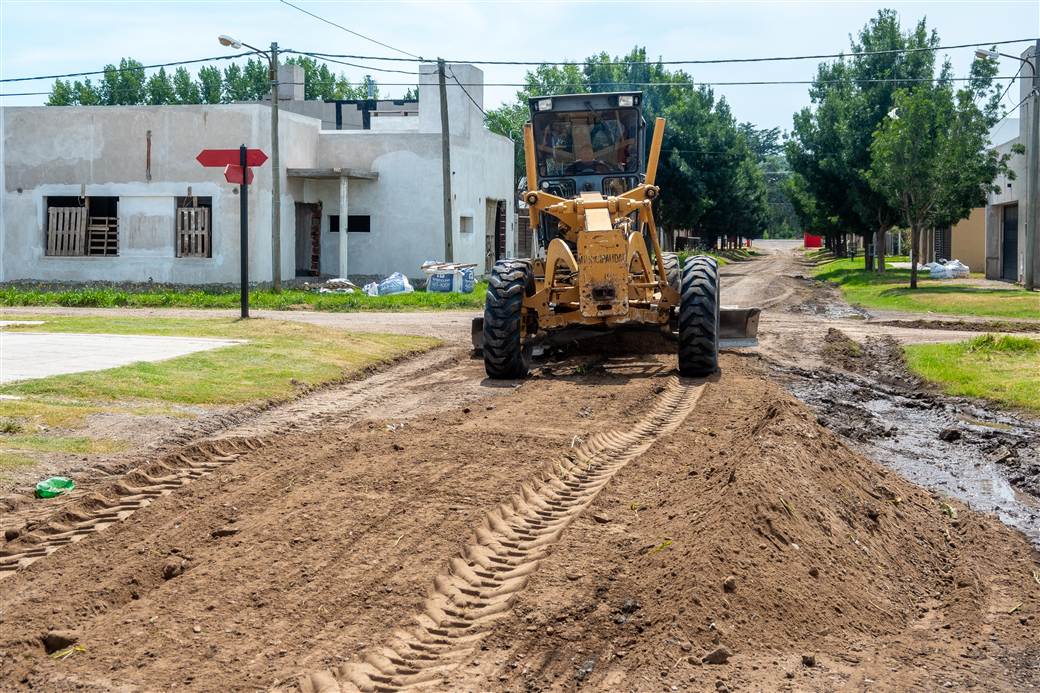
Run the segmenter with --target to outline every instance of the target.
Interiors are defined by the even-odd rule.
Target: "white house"
[[[271,152],[270,109],[264,104],[67,107],[12,107],[0,109],[3,143],[0,281],[149,281],[191,284],[234,283],[239,273],[239,188],[226,182],[221,168],[204,168],[194,159],[203,148],[233,149],[242,144]],[[441,120],[436,65],[420,65],[418,113],[413,101],[397,109],[383,105],[364,120],[369,129],[325,130],[335,119],[331,104],[280,102],[281,277],[325,275],[367,277],[399,271],[416,278],[423,260],[444,258]],[[469,94],[449,78],[447,92],[450,134],[451,191],[454,261],[476,263],[480,272],[516,248],[512,140],[485,130],[481,113],[483,73],[469,64],[449,66]],[[272,279],[271,189],[273,172],[269,162],[258,169],[249,188],[250,278],[261,283]]]

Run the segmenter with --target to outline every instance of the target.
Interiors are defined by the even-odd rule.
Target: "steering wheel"
[[[616,168],[601,160],[577,160],[566,167],[565,174],[598,173],[613,173]]]

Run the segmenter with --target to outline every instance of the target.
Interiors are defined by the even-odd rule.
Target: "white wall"
[[[149,281],[183,283],[225,283],[237,281],[239,265],[239,201],[236,187],[224,181],[222,168],[203,168],[194,158],[203,148],[234,148],[243,143],[269,151],[269,109],[258,105],[147,107],[40,107],[3,109],[4,175],[2,233],[3,239],[2,280],[31,279],[55,281]],[[46,257],[46,196],[77,196],[81,194],[119,196],[119,255],[114,257]],[[174,250],[174,197],[187,195],[189,185],[193,194],[213,198],[212,258],[176,258]],[[255,169],[255,179],[250,188],[250,274],[253,281],[271,280],[270,210],[271,165]],[[312,166],[317,144],[317,121],[290,114],[282,119],[283,166]],[[283,276],[292,271],[292,200],[283,181],[282,210]],[[151,163],[147,165],[148,132],[151,136]]]

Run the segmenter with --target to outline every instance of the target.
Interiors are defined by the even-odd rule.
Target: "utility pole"
[[[274,293],[280,292],[281,288],[280,207],[280,168],[279,145],[279,93],[278,70],[278,46],[277,42],[272,42],[270,50],[270,75],[272,104],[271,109],[271,134],[272,142],[271,146],[272,178],[272,207],[271,211],[272,227],[271,235],[272,249],[272,280]]]
[[[1030,129],[1025,143],[1027,147],[1027,173],[1028,191],[1027,196],[1028,212],[1027,225],[1025,230],[1024,279],[1025,288],[1030,291],[1036,288],[1035,268],[1037,257],[1037,248],[1038,224],[1040,224],[1040,38],[1035,43],[1031,66],[1032,70],[1032,79],[1030,99]]]
[[[240,314],[242,319],[249,319],[249,289],[248,266],[248,179],[249,175],[246,144],[241,144],[240,149],[240,164],[242,177],[239,190],[240,204]]]
[[[446,86],[445,63],[443,59],[438,58],[439,95],[440,99],[440,113],[442,136],[442,169],[444,244],[445,262],[453,262],[453,225],[451,179],[450,146],[450,135],[448,119],[448,110]]]

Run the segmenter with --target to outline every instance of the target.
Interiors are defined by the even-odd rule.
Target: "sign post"
[[[245,319],[249,318],[249,308],[248,297],[249,293],[248,272],[248,173],[242,177],[239,187],[240,197],[240,290],[241,318]],[[240,148],[240,165],[243,171],[247,171],[247,147],[243,144]]]
[[[243,143],[238,150],[232,149],[221,150],[213,149],[202,150],[196,158],[203,167],[223,167],[227,182],[239,185],[240,207],[240,290],[241,318],[245,319],[249,318],[248,239],[248,187],[254,177],[251,167],[261,166],[267,159],[267,155],[260,149],[248,149]]]

